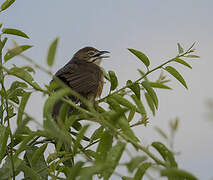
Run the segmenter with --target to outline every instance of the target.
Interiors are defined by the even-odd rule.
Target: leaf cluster
[[[194,175],[179,168],[173,151],[161,142],[152,142],[150,148],[143,146],[141,141],[133,131],[133,127],[141,125],[146,126],[151,115],[155,116],[160,105],[157,90],[171,90],[172,88],[167,85],[169,81],[164,74],[167,73],[173,77],[187,89],[187,84],[183,77],[172,64],[177,63],[191,69],[191,67],[185,58],[197,58],[198,56],[192,54],[194,51],[194,44],[186,50],[178,43],[178,54],[173,58],[166,61],[160,65],[151,69],[151,62],[147,55],[141,51],[130,48],[128,50],[141,61],[141,66],[138,70],[139,74],[139,78],[135,80],[127,80],[125,85],[119,89],[119,79],[114,71],[104,72],[106,82],[110,84],[109,94],[94,103],[82,97],[64,84],[52,74],[51,68],[54,64],[59,41],[58,37],[51,43],[47,53],[47,61],[48,68],[42,67],[30,58],[21,53],[33,47],[30,45],[17,45],[13,48],[3,52],[8,40],[11,36],[18,36],[27,40],[29,36],[19,29],[7,28],[1,26],[0,43],[0,80],[1,88],[0,93],[1,97],[0,114],[0,176],[2,180],[11,179],[15,179],[21,172],[24,173],[24,179],[46,179],[50,178],[55,179],[74,179],[87,180],[91,179],[95,176],[106,180],[115,175],[124,180],[138,180],[143,178],[151,170],[157,168],[161,176],[166,176],[169,180],[174,179],[188,179],[192,180],[197,179]],[[35,118],[26,113],[25,109],[28,104],[31,94],[37,92],[41,92],[46,98],[43,110],[43,124],[38,123]],[[45,72],[57,81],[48,85],[42,86],[34,80],[33,74],[37,72],[35,67]],[[33,65],[20,67],[15,66],[8,68],[7,63],[19,55]],[[124,153],[128,153],[128,146],[132,146],[139,153],[122,164],[121,159]],[[55,119],[51,116],[54,105],[60,100],[62,103],[58,117]],[[15,0],[6,0],[1,6],[1,11],[5,10],[15,2]],[[12,82],[9,87],[5,87],[5,81],[8,76],[16,77],[18,80]],[[158,70],[162,72],[157,80],[151,80],[148,76]],[[125,166],[127,170],[128,174],[124,175],[117,172],[118,166]],[[81,105],[75,103],[68,98],[71,94],[81,101]],[[93,128],[93,132],[89,133],[88,129],[92,127],[91,122],[96,123],[96,129]],[[39,128],[35,130],[30,124],[30,122],[39,124]],[[13,130],[10,123],[16,122],[17,127]],[[49,147],[54,147],[54,151],[49,154]],[[163,131],[158,129],[158,132],[167,137]],[[70,106],[75,110],[70,113]],[[173,130],[178,125],[172,124]],[[57,87],[63,87],[56,91]],[[81,160],[77,157],[81,155]]]

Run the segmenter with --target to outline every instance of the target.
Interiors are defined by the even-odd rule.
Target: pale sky
[[[22,30],[29,35],[30,40],[15,39],[21,44],[32,44],[34,47],[26,53],[40,64],[46,67],[46,55],[49,44],[56,37],[60,38],[59,46],[55,64],[52,71],[54,72],[65,64],[77,50],[85,46],[93,46],[101,50],[107,50],[111,52],[111,58],[101,64],[107,70],[113,70],[117,73],[121,88],[128,79],[134,80],[138,77],[137,68],[144,68],[143,64],[128,52],[127,48],[135,48],[145,53],[150,59],[152,68],[177,55],[177,42],[179,42],[186,48],[196,41],[196,53],[202,57],[199,59],[192,59],[188,61],[194,69],[190,70],[180,65],[175,66],[182,74],[188,84],[189,89],[185,90],[175,79],[169,76],[172,80],[172,91],[161,90],[157,91],[159,98],[159,110],[154,118],[150,115],[150,123],[147,128],[142,126],[135,128],[136,133],[145,145],[151,144],[151,141],[162,140],[159,136],[152,128],[156,125],[164,129],[168,130],[168,121],[176,117],[180,117],[180,128],[176,137],[175,150],[182,152],[177,158],[180,167],[191,172],[201,179],[209,179],[213,177],[212,166],[213,168],[213,144],[212,140],[213,134],[213,122],[208,121],[205,116],[207,109],[204,102],[209,98],[213,98],[212,72],[213,62],[212,54],[213,46],[213,23],[212,19],[213,15],[213,0],[151,0],[147,1],[139,0],[109,0],[105,1],[99,0],[94,0],[86,1],[80,0],[76,1],[48,0],[27,0],[19,1],[17,0],[13,6],[0,14],[0,22],[4,24],[4,27],[15,28]],[[39,94],[36,94],[31,97],[27,111],[41,122],[43,101]],[[50,78],[39,70],[35,77],[37,81],[41,84],[50,82]],[[14,58],[10,63],[21,65],[27,64],[22,58]],[[159,71],[150,77],[157,78]],[[106,87],[103,95],[109,90]]]

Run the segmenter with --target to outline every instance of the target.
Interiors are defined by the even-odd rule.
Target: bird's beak
[[[111,56],[104,55],[110,53],[109,51],[99,51],[95,56],[95,57],[104,58],[109,58]]]

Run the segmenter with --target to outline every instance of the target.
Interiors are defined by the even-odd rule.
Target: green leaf
[[[3,28],[2,31],[3,34],[7,34],[19,36],[26,38],[30,39],[29,38],[24,32],[23,32],[17,29],[5,28]]]
[[[109,133],[110,132],[105,130],[102,135],[96,151],[96,159],[97,163],[103,163],[106,159],[108,151],[111,149],[113,140],[113,136]]]
[[[16,135],[20,136],[20,134],[29,134],[33,132],[26,126],[29,122],[29,121],[33,120],[28,116],[26,116],[18,125],[17,123],[18,126],[15,132],[15,136]]]
[[[1,5],[1,9],[0,12],[7,9],[8,8],[16,1],[14,0],[5,0],[5,2]]]
[[[128,120],[124,117],[122,118],[121,118],[118,120],[119,128],[121,128],[123,134],[124,134],[133,141],[137,143],[138,141],[139,143],[139,140],[134,133],[129,124]]]
[[[41,89],[41,87],[35,82],[34,81],[34,80],[30,73],[28,72],[23,68],[15,67],[12,68],[8,70],[6,70],[8,74],[15,76],[23,80],[29,84],[34,88],[37,89]]]
[[[24,176],[25,178],[29,178],[33,180],[45,180],[48,178],[44,178],[40,176],[37,172],[28,166],[23,163],[22,163],[19,169],[24,172]]]
[[[157,110],[158,108],[158,99],[156,94],[152,87],[150,85],[148,81],[144,81],[143,80],[142,85],[146,90],[148,94],[149,94],[153,101],[156,108]]]
[[[115,110],[115,111],[120,113],[121,112],[123,111],[123,108],[121,108],[120,104],[114,99],[112,97],[108,97],[107,99],[107,103],[110,105],[110,109]]]
[[[129,108],[130,109],[135,109],[136,108],[135,105],[132,104],[132,103],[122,96],[118,94],[113,94],[111,97],[114,99],[120,104],[124,106]]]
[[[1,141],[0,146],[0,165],[1,163],[1,162],[5,155],[7,147],[7,143],[9,134],[9,127],[6,127],[2,125],[0,125],[0,143]]]
[[[23,82],[15,81],[11,84],[10,89],[11,91],[16,89],[17,88],[26,88],[27,86],[27,84]]]
[[[47,58],[47,62],[48,66],[52,66],[54,63],[56,51],[58,43],[58,38],[56,38],[51,44],[49,48]]]
[[[116,89],[118,85],[118,80],[116,75],[114,71],[108,71],[108,72],[110,79],[111,84],[110,91],[112,91]]]
[[[171,129],[173,130],[171,131],[177,131],[177,130],[179,126],[179,119],[177,118],[174,119],[176,120],[170,121],[170,125],[169,123]]]
[[[32,167],[36,167],[38,163],[40,156],[41,158],[44,154],[45,149],[46,151],[47,145],[48,144],[44,144],[36,150],[35,151],[33,154],[31,162],[32,163]]]
[[[190,180],[197,180],[199,179],[192,174],[184,170],[179,169],[175,168],[170,168],[168,169],[164,169],[160,171],[161,176],[165,176],[169,178],[179,179]]]
[[[47,119],[51,119],[52,118],[52,114],[53,108],[56,102],[57,102],[63,97],[69,94],[70,94],[70,89],[68,88],[65,88],[61,89],[57,91],[50,96],[49,97],[46,101],[44,107],[43,112],[43,116],[47,118]]]
[[[192,69],[192,67],[185,61],[179,58],[174,58],[173,60],[176,62],[188,67],[188,68]]]
[[[153,101],[151,97],[148,93],[145,93],[145,97],[149,107],[151,110],[154,116],[155,116],[155,107]]]
[[[31,94],[31,92],[25,92],[22,97],[21,104],[19,105],[18,112],[17,120],[17,124],[20,124],[22,120],[22,118],[26,104]]]
[[[173,89],[171,88],[170,87],[158,82],[149,82],[149,84],[151,87],[165,89]]]
[[[163,130],[158,127],[155,127],[155,129],[164,139],[168,140],[168,136],[167,135]]]
[[[0,171],[0,179],[3,180],[7,180],[12,178],[13,174],[11,159],[8,155],[7,158],[5,160],[4,164],[1,166]],[[22,166],[23,162],[21,159],[15,158],[13,155],[13,163],[15,171],[15,175],[17,176],[20,172],[21,171],[20,168]]]
[[[73,153],[74,155],[78,152],[77,151],[81,144],[80,143],[83,138],[85,133],[89,126],[90,125],[85,125],[85,127],[84,125],[82,129],[81,127],[81,129],[78,133],[76,140],[74,143]]]
[[[173,76],[187,89],[188,89],[187,85],[184,79],[180,73],[174,68],[170,66],[168,66],[164,69],[168,72]]]
[[[122,142],[118,142],[117,144],[110,149],[107,155],[106,162],[106,163],[110,165],[109,169],[103,173],[104,180],[108,180],[112,174],[114,170],[117,166],[122,155],[125,148],[126,144]]]
[[[91,180],[93,179],[93,175],[95,175],[99,174],[104,171],[108,168],[105,164],[106,163],[101,162],[101,163],[96,165],[84,167],[82,167],[80,173],[79,172],[80,177],[79,180]]]
[[[10,50],[7,50],[9,51],[5,54],[4,58],[5,63],[6,62],[12,58],[20,54],[33,46],[29,45],[22,45],[17,47],[16,47]]]
[[[133,157],[130,162],[126,163],[127,168],[130,173],[132,173],[140,164],[146,160],[147,160],[147,157],[145,156],[135,156],[137,157]]]
[[[23,170],[25,174],[25,178],[32,175],[31,174],[31,173],[33,174],[33,178],[40,178],[41,175],[42,179],[47,180],[47,177],[48,175],[46,170],[47,166],[44,156],[44,152],[46,148],[47,144],[46,145],[44,144],[39,148],[36,146],[27,146],[26,151],[24,157],[24,158],[26,162],[26,166],[22,167],[24,168]],[[38,172],[39,172],[39,174],[35,173]],[[42,170],[43,169],[45,170]]]
[[[141,100],[139,99],[138,98],[136,95],[131,95],[132,99],[133,99],[137,106],[139,111],[140,111],[141,115],[145,117],[147,116],[147,114],[145,110],[144,106]]]
[[[152,163],[147,163],[149,162],[142,164],[138,169],[134,177],[134,180],[141,180],[143,177],[146,171],[150,166],[151,168]]]
[[[135,179],[130,177],[124,176],[123,175],[122,180],[133,180]]]
[[[177,163],[176,162],[173,154],[165,145],[160,142],[153,142],[152,145],[160,154],[165,161],[167,162],[167,166],[170,167],[177,167]]]
[[[69,175],[67,179],[72,180],[78,179],[77,178],[77,177],[81,170],[83,165],[84,165],[84,162],[80,161],[76,163],[75,164],[71,169],[69,173]]]
[[[138,69],[137,69],[141,76],[142,78],[143,76],[146,81],[148,81],[147,75],[146,77],[145,74],[142,70]]]
[[[132,108],[129,113],[128,118],[128,122],[131,122],[133,119],[136,111],[136,107],[134,108]]]
[[[101,67],[102,72],[103,70],[104,78],[109,81],[110,81],[110,77],[108,73],[106,72],[104,68]]]
[[[179,54],[182,54],[184,51],[183,47],[179,44],[181,43],[177,43],[178,47],[178,50]]]
[[[2,41],[0,39],[0,51],[1,49],[1,52],[4,47],[8,39],[6,36]]]
[[[200,58],[200,56],[194,55],[188,55],[183,57],[192,58]]]
[[[24,139],[23,139],[21,144],[17,150],[15,154],[15,155],[17,158],[19,154],[23,151],[27,149],[27,144],[36,136],[35,133],[33,133],[29,134],[29,135],[24,137]]]
[[[137,50],[129,48],[128,50],[141,60],[145,65],[147,68],[150,64],[150,62],[148,57],[143,53]]]
[[[126,84],[128,87],[129,88],[133,91],[138,98],[139,100],[140,98],[140,89],[141,91],[139,84],[138,83],[134,83],[130,80],[129,79],[126,83]]]
[[[104,126],[101,126],[95,130],[90,139],[90,141],[91,143],[96,140],[100,138],[103,132],[104,128]]]

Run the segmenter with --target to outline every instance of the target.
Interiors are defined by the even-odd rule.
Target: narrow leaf
[[[136,111],[136,107],[132,109],[131,109],[128,116],[128,122],[131,122],[133,119]]]
[[[30,39],[29,38],[24,32],[23,32],[17,29],[5,28],[3,28],[2,31],[2,33],[7,34],[19,36],[26,38]]]
[[[187,89],[188,89],[187,85],[184,79],[180,73],[174,68],[170,66],[168,66],[164,69],[168,72],[173,76]]]
[[[143,177],[146,171],[150,166],[151,168],[152,163],[147,163],[149,162],[142,164],[138,169],[135,175],[134,180],[141,180]]]
[[[69,175],[67,179],[72,180],[78,179],[77,178],[77,177],[81,170],[83,165],[84,165],[84,162],[80,161],[76,163],[75,164],[71,169],[69,173]]]
[[[40,157],[43,156],[45,149],[46,151],[47,145],[48,144],[44,144],[36,150],[33,154],[31,162],[32,162],[32,167],[36,167],[37,164]]]
[[[133,180],[135,179],[130,177],[124,176],[123,175],[122,180]]]
[[[154,116],[155,116],[155,107],[153,101],[151,97],[148,93],[145,93],[145,97],[148,105]]]
[[[161,170],[160,174],[162,175],[160,176],[165,176],[169,178],[179,179],[192,180],[197,180],[199,179],[192,174],[184,170],[179,169],[175,168],[168,168],[170,169],[165,169]]]
[[[52,66],[54,63],[56,51],[58,43],[58,38],[56,38],[51,44],[49,48],[47,58],[47,62],[48,66]]]
[[[4,57],[4,61],[6,62],[12,58],[20,54],[28,49],[32,47],[33,46],[27,45],[24,45],[16,47],[15,48],[10,50],[6,53]]]
[[[80,143],[81,141],[84,137],[84,135],[89,126],[90,125],[86,125],[82,128],[81,129],[78,133],[76,140],[74,143],[73,153],[74,155],[78,152],[77,151],[81,144]]]
[[[33,88],[38,89],[40,90],[41,88],[34,80],[31,74],[24,69],[25,68],[14,67],[10,69],[8,70],[9,69],[4,69],[6,70],[8,74],[15,76],[23,80],[32,86]]]
[[[7,143],[9,134],[9,128],[2,125],[0,125],[0,143],[1,141],[0,146],[0,164],[5,155],[7,147]]]
[[[20,167],[20,170],[24,172],[24,177],[29,178],[33,180],[41,180],[44,178],[40,178],[42,177],[34,170],[28,166],[24,163],[22,163]]]
[[[56,102],[57,102],[63,97],[69,94],[70,93],[70,89],[68,88],[65,88],[61,89],[54,93],[50,96],[49,97],[46,101],[44,107],[43,112],[43,116],[50,119],[52,118],[52,114],[53,108]]]
[[[144,81],[143,80],[142,85],[146,90],[148,94],[149,94],[153,101],[156,108],[157,110],[158,106],[158,99],[156,94],[152,87],[150,85],[148,81]]]
[[[36,135],[33,133],[30,134],[23,139],[21,144],[17,150],[15,155],[16,155],[17,158],[18,156],[22,151],[26,150],[27,146],[27,142],[28,144]]]
[[[90,139],[91,144],[94,140],[95,140],[99,139],[101,136],[103,132],[104,128],[104,126],[101,126],[95,130]]]
[[[138,168],[139,165],[146,160],[147,160],[147,157],[145,156],[135,156],[137,157],[133,157],[130,162],[126,163],[127,168],[130,173],[131,173],[137,168]]]
[[[123,133],[124,134],[133,141],[137,143],[139,140],[136,136],[131,128],[127,119],[123,117],[124,118],[120,118],[118,122],[119,123],[119,127],[120,127]]]
[[[23,162],[22,160],[17,158],[13,156],[13,165],[11,162],[11,157],[7,156],[3,165],[1,166],[0,171],[0,178],[1,180],[5,180],[12,179],[13,173],[12,167],[14,167],[15,173],[16,173],[15,175],[19,174],[21,170],[20,171],[20,167],[21,167]]]
[[[104,131],[102,135],[96,151],[96,159],[97,163],[103,163],[106,159],[108,151],[111,149],[113,140],[113,136],[108,132],[110,131]]]
[[[114,71],[110,71],[108,72],[110,79],[111,84],[110,91],[111,91],[117,88],[118,84],[118,80],[116,75]]]
[[[104,180],[108,180],[112,174],[114,170],[117,166],[122,155],[125,148],[126,144],[122,142],[118,142],[116,145],[111,148],[107,155],[106,161],[110,166],[108,170],[109,171],[104,171],[103,175],[104,179]]]
[[[143,53],[137,50],[129,48],[128,50],[141,60],[145,65],[147,68],[150,64],[150,62],[148,57]]]
[[[146,77],[145,74],[142,70],[138,69],[137,69],[141,76],[142,78],[143,76],[146,81],[148,81],[147,75]]]
[[[176,62],[188,67],[188,68],[192,69],[192,67],[185,61],[179,58],[174,58],[173,60]]]
[[[41,179],[47,180],[48,172],[46,171],[47,167],[47,165],[44,156],[44,150],[45,150],[47,145],[43,145],[39,148],[36,146],[27,146],[26,151],[25,149],[24,159],[26,163],[27,166],[31,168],[30,169],[26,167],[26,170],[24,167],[23,171],[25,172],[25,179],[28,175],[29,177],[28,171],[34,174],[34,178],[40,176],[43,178]],[[38,172],[40,174],[38,174],[34,172]]]
[[[200,56],[194,55],[188,55],[184,57],[191,58],[200,58]]]
[[[142,101],[139,99],[138,99],[136,95],[131,95],[132,98],[136,104],[138,108],[138,109],[140,112],[142,116],[146,117],[146,113],[143,103],[142,105]]]
[[[135,94],[138,98],[139,100],[140,98],[140,89],[141,91],[139,84],[138,83],[134,83],[130,80],[129,79],[126,83],[126,84]]]
[[[183,47],[179,44],[181,43],[177,43],[178,47],[178,50],[179,54],[182,54],[184,51]]]
[[[114,99],[120,104],[131,109],[135,109],[136,108],[135,105],[132,104],[132,103],[122,96],[118,94],[113,94],[115,95],[110,96]]]
[[[1,9],[0,12],[7,9],[8,8],[16,1],[14,0],[5,0],[5,2],[1,5]]]
[[[20,124],[22,120],[22,118],[26,104],[31,94],[31,92],[25,92],[22,97],[21,104],[19,105],[18,112],[17,120],[17,124]]]
[[[158,82],[149,82],[150,86],[154,88],[167,89],[173,89],[171,88],[170,87]]]
[[[160,154],[162,157],[167,163],[168,167],[177,167],[177,163],[176,162],[173,154],[165,145],[160,142],[153,142],[152,145]]]
[[[163,130],[158,127],[155,127],[155,129],[164,139],[168,140],[168,136],[167,135]]]

